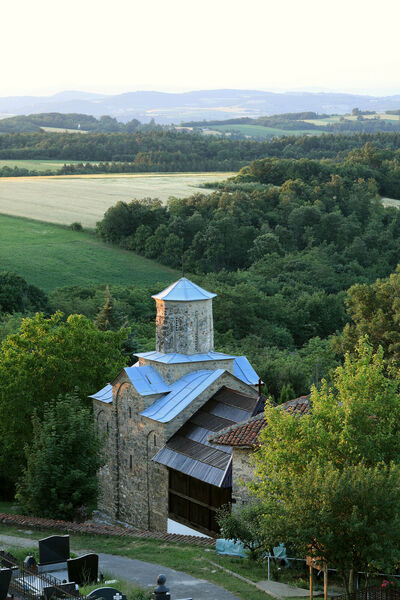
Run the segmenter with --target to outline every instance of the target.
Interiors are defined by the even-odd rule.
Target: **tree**
[[[91,411],[83,406],[81,401],[75,394],[68,394],[46,404],[43,413],[42,419],[35,413],[32,419],[33,439],[31,444],[25,447],[27,465],[17,486],[17,499],[25,513],[43,517],[72,520],[83,507],[90,513],[96,505],[98,487],[97,482],[97,471],[102,465],[101,451],[102,441],[97,433]]]
[[[381,346],[384,352],[384,356],[389,366],[397,372],[400,368],[400,334],[399,330],[400,314],[400,268],[387,279],[379,279],[371,285],[359,284],[352,286],[348,292],[346,300],[347,310],[353,322],[346,325],[341,336],[336,337],[335,342],[336,349],[353,353],[356,341],[359,337],[367,335],[372,346],[376,349]]]
[[[265,534],[267,538],[294,540],[298,550],[305,554],[309,547],[315,556],[323,557],[347,574],[346,584],[349,588],[350,571],[355,568],[367,569],[370,564],[380,568],[393,568],[400,526],[397,508],[400,497],[400,408],[398,382],[387,377],[381,347],[375,354],[365,338],[359,342],[355,357],[347,354],[344,365],[335,370],[331,386],[324,379],[319,390],[313,387],[311,396],[312,412],[300,418],[266,405],[267,424],[260,436],[261,445],[255,456],[257,480],[253,483],[253,490],[265,504]],[[382,524],[389,523],[393,519],[393,533],[382,529]]]
[[[30,285],[21,277],[14,273],[5,271],[0,274],[0,312],[12,313],[17,312],[23,313],[48,310],[48,300],[46,294],[36,286]]]
[[[302,477],[296,477],[289,481],[286,493],[280,497],[279,503],[267,500],[264,508],[263,531],[261,535],[264,544],[274,545],[277,540],[287,539],[298,555],[324,559],[328,567],[337,569],[342,578],[347,594],[352,591],[353,574],[359,571],[369,572],[392,571],[400,558],[398,543],[400,532],[400,514],[398,510],[400,499],[400,466],[392,464],[368,467],[363,463],[338,468],[331,463],[320,465],[312,459]]]
[[[291,400],[295,398],[295,392],[292,387],[290,383],[285,383],[282,388],[279,399],[279,404],[281,404]]]
[[[111,330],[116,331],[120,329],[126,322],[126,319],[122,313],[116,308],[114,300],[110,292],[109,286],[107,285],[104,292],[105,300],[105,304],[100,310],[96,318],[95,323],[98,328],[102,331],[107,331]]]
[[[0,488],[3,495],[10,495],[24,465],[24,446],[32,441],[32,429],[31,418],[35,408],[40,419],[45,403],[61,394],[70,393],[77,389],[82,402],[88,403],[87,397],[102,387],[116,375],[126,363],[121,347],[127,335],[125,330],[100,332],[93,322],[81,315],[70,315],[65,321],[59,312],[47,318],[38,313],[34,318],[25,318],[22,322],[19,332],[6,338],[0,348],[0,438],[2,442],[2,450],[0,454]]]
[[[236,542],[240,541],[245,549],[249,551],[251,559],[256,559],[260,554],[264,554],[267,549],[265,546],[262,532],[263,526],[263,508],[261,504],[257,503],[253,503],[231,511],[228,507],[224,507],[217,511],[217,521],[221,531],[223,538]]]

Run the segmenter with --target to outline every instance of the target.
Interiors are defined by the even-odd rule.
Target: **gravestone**
[[[64,598],[72,597],[78,595],[76,588],[76,584],[73,582],[66,583],[62,583],[57,585],[57,587],[51,586],[44,587],[42,591],[45,600],[49,600],[52,598],[61,598],[66,599]]]
[[[97,582],[98,576],[98,566],[99,558],[97,554],[87,554],[77,558],[69,559],[67,561],[68,577],[69,581],[74,581],[79,585],[83,585],[89,583]]]
[[[102,588],[98,588],[94,590],[87,595],[87,598],[90,598],[92,600],[97,600],[101,598],[105,600],[126,600],[126,596],[120,592],[115,588],[109,587],[104,587]]]
[[[6,599],[8,594],[9,586],[11,579],[12,570],[9,568],[1,568],[0,571],[0,600],[4,600]]]
[[[18,562],[17,558],[10,553],[3,550],[0,550],[0,562],[3,567],[8,568],[15,568],[16,564],[18,564]]]
[[[47,565],[56,563],[65,562],[68,560],[70,553],[70,540],[69,535],[59,536],[58,534],[39,540],[39,561],[41,565]]]

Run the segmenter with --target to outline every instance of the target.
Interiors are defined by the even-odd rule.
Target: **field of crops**
[[[171,196],[182,198],[200,192],[209,194],[213,190],[198,188],[201,183],[213,181],[222,181],[233,173],[195,173],[163,174],[103,175],[0,178],[0,213],[68,225],[75,221],[81,222],[84,227],[95,227],[96,222],[101,219],[105,211],[120,200],[129,201],[135,198],[143,198],[147,197],[158,198],[164,202]]]
[[[60,226],[0,215],[1,244],[0,249],[0,260],[1,270],[9,270],[23,277],[31,284],[36,285],[47,292],[61,286],[109,283],[127,285],[139,285],[159,283],[163,285],[174,281],[178,275],[176,271],[128,251],[103,243],[91,233],[75,232]]]

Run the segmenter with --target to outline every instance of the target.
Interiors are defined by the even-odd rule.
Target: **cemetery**
[[[38,541],[39,557],[39,562],[31,555],[27,555],[22,563],[9,552],[0,549],[0,600],[53,600],[57,599],[68,600],[127,600],[127,596],[115,588],[105,585],[116,581],[104,582],[104,576],[99,570],[99,554],[89,553],[70,559],[70,540],[69,535],[53,535]],[[166,576],[161,574],[157,578],[152,596],[153,600],[173,600],[166,583]],[[92,584],[100,585],[85,595],[81,593],[80,588]],[[180,600],[192,600],[190,597]]]

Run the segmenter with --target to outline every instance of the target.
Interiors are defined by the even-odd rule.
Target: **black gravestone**
[[[4,600],[7,598],[12,571],[10,568],[1,568],[0,571],[0,600]]]
[[[41,565],[45,565],[62,562],[66,562],[70,554],[70,542],[69,535],[61,536],[55,535],[39,540],[39,561]]]
[[[99,558],[97,554],[87,554],[76,558],[67,560],[68,576],[69,581],[74,581],[79,585],[83,585],[90,583],[97,582],[98,576],[98,560]]]
[[[97,600],[101,598],[105,600],[126,600],[126,595],[123,594],[116,589],[111,587],[104,587],[102,588],[98,588],[94,590],[87,595],[87,598],[90,598],[92,600]]]
[[[18,561],[16,557],[15,557],[10,553],[3,550],[0,550],[0,563],[3,567],[8,568],[15,568],[18,563]]]
[[[45,600],[49,600],[52,598],[62,598],[64,599],[78,595],[78,593],[76,590],[76,584],[73,582],[69,582],[67,583],[61,583],[56,586],[58,587],[50,586],[44,587],[42,592]]]

